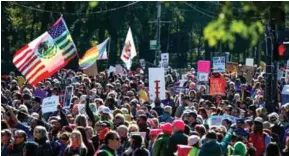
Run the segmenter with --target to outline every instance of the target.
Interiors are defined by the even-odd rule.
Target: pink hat
[[[170,123],[164,123],[166,124],[162,124],[160,127],[160,130],[161,128],[163,132],[166,133],[171,134],[172,132],[172,124]]]
[[[162,132],[162,129],[150,129],[150,135],[157,136]]]
[[[173,122],[173,126],[176,127],[177,130],[184,131],[185,127],[184,121],[182,120],[176,120]]]

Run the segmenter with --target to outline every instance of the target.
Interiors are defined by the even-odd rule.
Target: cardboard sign
[[[72,98],[73,94],[73,88],[75,87],[71,86],[67,86],[65,92],[63,106],[64,109],[69,108],[70,108]]]
[[[225,95],[226,80],[222,78],[211,78],[210,81],[210,95]]]
[[[225,72],[226,68],[225,67],[225,57],[213,57],[213,71],[216,72]]]
[[[250,66],[243,66],[242,69],[243,73],[245,73],[246,82],[249,84],[252,84],[252,80],[254,75],[254,67]]]
[[[253,67],[254,65],[254,59],[252,58],[246,58],[245,64],[246,66],[250,66]]]
[[[197,66],[198,72],[206,73],[210,73],[211,68],[210,67],[211,62],[209,61],[205,61],[201,60],[203,61],[198,61]]]
[[[57,111],[57,107],[59,103],[59,96],[53,96],[45,98],[44,98],[41,106],[42,108],[42,113],[45,114],[43,113],[53,112]]]
[[[227,62],[226,65],[226,72],[231,73],[233,74],[231,75],[236,75],[238,72],[238,63],[232,62]]]
[[[198,81],[204,82],[202,81],[208,81],[209,73],[204,73],[198,72]]]
[[[164,72],[165,74],[164,68],[149,68],[149,94],[150,100],[154,101],[156,97],[160,98],[161,100],[165,99],[165,79]]]

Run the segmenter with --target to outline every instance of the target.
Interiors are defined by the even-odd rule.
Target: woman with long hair
[[[86,134],[85,128],[78,126],[80,127],[75,128],[78,130],[79,130],[82,136],[83,141],[85,145],[87,148],[87,155],[89,156],[94,154],[95,153],[95,149],[90,138],[89,140]]]
[[[53,154],[55,151],[52,147],[48,138],[48,133],[45,127],[41,126],[36,126],[34,129],[33,134],[34,140],[39,146],[38,150],[37,155],[45,156],[49,156],[53,155]]]
[[[83,156],[87,156],[87,149],[83,141],[81,133],[79,130],[74,130],[70,136],[70,143],[65,150],[63,154],[63,156],[71,156],[76,155]]]
[[[1,155],[3,156],[7,155],[7,151],[8,151],[10,147],[12,147],[13,140],[12,136],[12,132],[8,129],[5,129],[1,131]]]
[[[123,154],[123,156],[150,156],[150,154],[148,150],[143,146],[143,140],[141,136],[139,135],[132,135],[130,138],[130,146]]]

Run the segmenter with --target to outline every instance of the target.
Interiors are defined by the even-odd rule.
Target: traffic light
[[[275,60],[289,60],[289,43],[285,42],[281,43],[277,43],[275,46],[274,50]]]

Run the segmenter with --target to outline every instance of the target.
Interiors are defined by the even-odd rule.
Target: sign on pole
[[[213,71],[216,72],[225,72],[225,57],[213,57]]]
[[[154,101],[156,97],[160,98],[161,100],[165,99],[165,81],[164,72],[165,74],[164,68],[149,68],[149,94],[150,100]]]
[[[156,50],[157,48],[157,40],[150,40],[150,50]]]
[[[166,68],[164,69],[168,68],[169,62],[169,53],[162,53],[161,56],[161,62],[160,60],[161,64],[161,67]]]
[[[85,104],[78,104],[78,110],[79,114],[86,114],[85,108]],[[90,109],[92,112],[92,113],[96,114],[97,112],[97,107],[95,103],[90,103],[89,105]]]
[[[59,103],[59,96],[52,96],[50,97],[44,98],[42,104],[42,111],[43,115],[44,113],[53,112],[57,111],[57,107]]]

